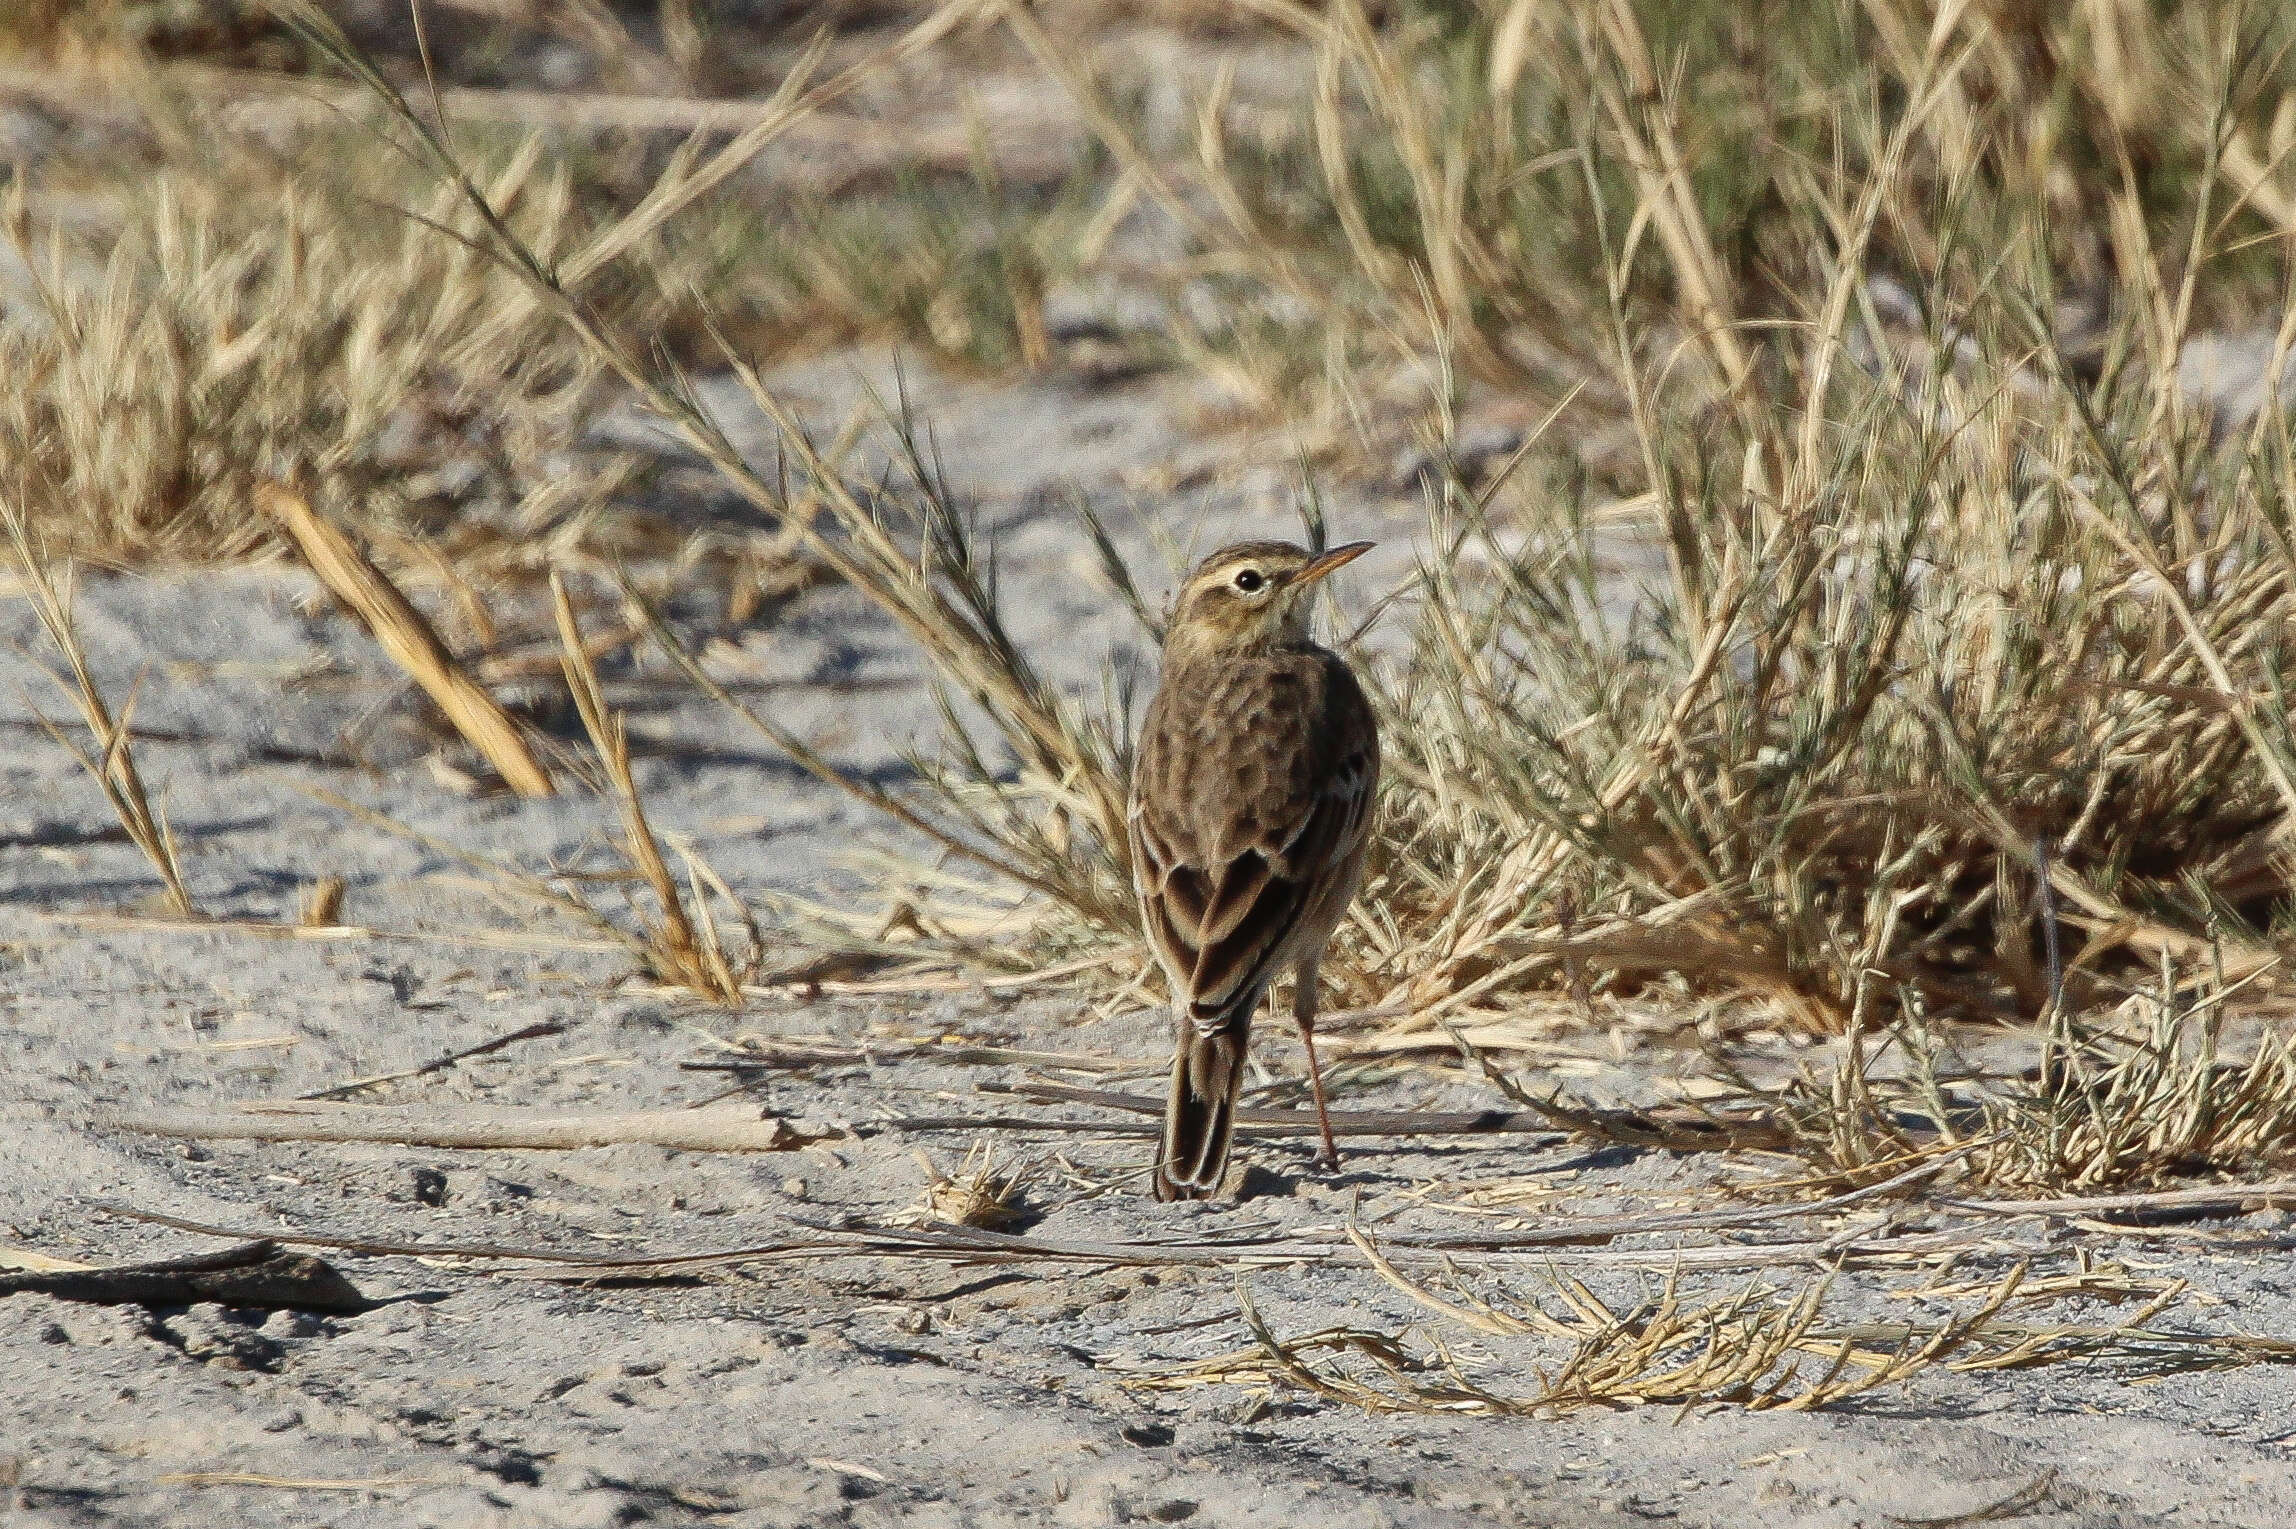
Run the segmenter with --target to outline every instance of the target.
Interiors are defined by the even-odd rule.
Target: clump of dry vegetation
[[[928,1180],[917,1204],[894,1218],[895,1224],[940,1225],[1001,1231],[1009,1229],[1022,1219],[1021,1191],[1036,1165],[1003,1158],[988,1139],[977,1140],[953,1169],[943,1170],[923,1151],[916,1154]]]
[[[1897,1012],[2015,1019],[2110,1001],[2161,952],[2258,968],[2288,890],[2279,846],[2296,772],[2280,691],[2289,615],[2288,436],[2272,389],[2237,397],[2198,391],[2189,365],[2200,324],[2255,324],[2277,288],[2269,252],[2295,227],[2269,167],[2288,116],[2282,20],[2238,7],[2082,9],[2031,37],[1973,6],[1833,5],[1808,28],[1770,28],[1730,7],[1673,8],[1663,22],[1606,1],[1457,14],[1269,11],[1321,60],[1315,90],[1273,138],[1230,130],[1225,76],[1199,103],[1193,156],[1160,156],[1069,47],[1021,11],[1001,19],[1076,95],[1131,197],[1146,198],[1231,280],[1233,312],[1290,314],[1297,352],[1330,358],[1333,397],[1374,360],[1435,362],[1437,446],[1470,391],[1507,385],[1547,399],[1589,453],[1534,440],[1490,482],[1453,471],[1429,498],[1429,563],[1409,602],[1410,654],[1386,679],[1398,698],[1383,852],[1335,973],[1355,1005],[1407,1009],[1406,1027],[1496,1009],[1575,974],[1599,996],[1664,978],[1745,996],[1811,1030],[1840,1031]],[[1031,865],[1044,852],[1026,813],[973,826]],[[968,790],[1026,802],[993,760],[973,768]],[[2286,329],[2249,332],[2267,379],[2290,350]],[[1099,891],[1069,909],[1105,925],[1112,897]]]
[[[333,192],[245,161],[231,174],[205,179],[164,170],[129,192],[100,248],[50,223],[33,232],[44,195],[18,180],[8,222],[32,292],[0,330],[0,362],[21,380],[0,409],[0,464],[27,486],[26,514],[50,541],[88,557],[116,561],[243,559],[267,543],[271,528],[250,508],[256,483],[305,475],[321,501],[382,532],[439,534],[461,507],[495,505],[505,525],[537,530],[570,493],[546,462],[567,449],[597,405],[582,356],[546,326],[501,321],[516,287],[472,251],[414,221],[351,217]],[[553,249],[571,226],[569,187],[528,152],[502,167],[489,189],[506,209],[524,208],[532,237]],[[452,199],[435,197],[426,216],[454,227]]]
[[[1506,8],[1493,31],[1447,31],[1431,18],[1379,35],[1348,5],[1317,24],[1322,193],[1359,283],[1393,270],[1385,336],[1438,353],[1458,376],[1505,376],[1521,342],[1579,337],[1564,418],[1625,425],[1617,461],[1528,457],[1508,479],[1442,485],[1408,664],[1392,680],[1413,721],[1394,730],[1386,855],[1357,934],[1358,1002],[1408,1002],[1422,1024],[1581,968],[1605,991],[1667,973],[1750,994],[1810,1029],[1840,1031],[1885,1008],[2015,1018],[2093,1002],[2157,950],[2255,960],[2287,889],[2277,843],[2296,783],[2280,692],[2289,605],[2284,424],[2276,407],[2246,416],[2192,396],[2181,364],[2202,308],[2233,318],[2258,311],[2257,251],[2286,235],[2252,169],[2282,97],[2276,20],[2228,7],[2187,8],[2174,23],[2121,7],[2083,10],[2046,41],[2105,124],[2084,134],[2041,97],[2022,41],[1975,7],[1877,4],[1833,7],[1791,37],[1693,6],[1656,25],[1628,4]],[[2100,47],[2141,27],[2147,91],[2096,64]],[[1391,153],[1404,187],[1377,219],[1370,164]],[[1826,82],[1817,99],[1757,87],[1766,76]],[[2074,293],[2099,315],[2085,330],[2059,311]],[[2136,105],[2140,94],[2187,103],[2174,118]]]
[[[1952,1156],[1961,1182],[2012,1194],[2053,1194],[2146,1189],[2183,1178],[2284,1170],[2296,1161],[2296,1040],[2270,1022],[2251,1026],[2243,1046],[2227,1045],[2227,1019],[2245,984],[2182,983],[2172,968],[2111,1011],[2053,1027],[2035,1067],[2009,1078],[1972,1066],[1938,1029],[1907,1017],[1825,1078],[1803,1076],[1779,1092],[1752,1096],[1782,1129],[1782,1145],[1830,1180],[1872,1182],[1926,1157]]]
[[[1714,1297],[1691,1296],[1670,1275],[1656,1292],[1630,1305],[1613,1305],[1581,1281],[1557,1273],[1541,1297],[1485,1297],[1456,1279],[1443,1291],[1389,1276],[1431,1312],[1479,1336],[1473,1360],[1431,1330],[1415,1341],[1367,1329],[1347,1328],[1279,1338],[1242,1290],[1239,1304],[1255,1340],[1251,1347],[1138,1377],[1133,1385],[1159,1390],[1218,1384],[1295,1389],[1369,1411],[1551,1417],[1593,1408],[1721,1405],[1756,1411],[1812,1411],[1938,1372],[1995,1370],[2080,1362],[2136,1377],[2296,1360],[2296,1346],[2271,1338],[2162,1329],[2151,1325],[2185,1293],[2185,1284],[2132,1280],[2123,1272],[2089,1270],[2035,1279],[2023,1265],[1958,1292],[1968,1304],[1933,1322],[1828,1321],[1832,1280],[1820,1279],[1788,1289],[1757,1282]],[[2109,1324],[2017,1320],[2017,1306],[2098,1297],[2139,1300],[2136,1312]],[[1530,1393],[1497,1389],[1489,1339],[1562,1355]]]

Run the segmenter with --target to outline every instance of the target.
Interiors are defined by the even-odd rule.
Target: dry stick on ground
[[[93,679],[73,621],[69,566],[64,588],[59,591],[32,542],[22,509],[13,502],[0,502],[0,509],[37,619],[68,665],[71,683],[50,675],[73,701],[97,747],[91,756],[34,709],[35,716],[53,739],[68,750],[99,786],[130,840],[143,852],[163,880],[170,909],[180,917],[193,917],[197,910],[183,880],[175,842],[167,822],[151,805],[131,748],[132,702],[116,717]]]
[[[314,511],[304,496],[278,484],[264,484],[256,489],[257,506],[291,538],[320,580],[354,612],[392,659],[429,694],[459,733],[488,760],[515,793],[530,798],[552,795],[552,781],[507,713],[455,660],[429,621],[349,537]]]
[[[237,1111],[161,1111],[99,1114],[90,1122],[95,1128],[187,1139],[378,1143],[452,1149],[568,1150],[622,1144],[647,1144],[693,1152],[783,1151],[836,1132],[805,1132],[752,1106],[585,1114],[546,1110],[442,1110],[429,1106],[398,1108],[306,1101],[283,1101]]]
[[[258,1239],[239,1246],[189,1258],[47,1272],[0,1272],[0,1297],[27,1292],[92,1304],[167,1306],[212,1302],[227,1306],[358,1314],[371,1304],[334,1268],[316,1257],[284,1250],[274,1240]]]
[[[796,1259],[875,1258],[1006,1266],[1195,1267],[1359,1266],[1363,1255],[1349,1243],[1271,1241],[1263,1245],[1241,1244],[1067,1242],[965,1229],[880,1227],[709,1254],[593,1265],[560,1273],[541,1269],[526,1277],[583,1279],[682,1278],[706,1271]],[[2049,1251],[2043,1244],[1982,1237],[1964,1229],[1910,1236],[1836,1237],[1770,1243],[1636,1249],[1556,1248],[1474,1255],[1476,1265],[1499,1269],[1573,1268],[1640,1271],[1742,1271],[1767,1268],[1827,1268],[1873,1261],[1901,1262],[1980,1252],[2029,1257]],[[1461,1255],[1389,1249],[1398,1265],[1444,1270],[1461,1264]]]
[[[307,926],[250,919],[219,918],[201,921],[201,933],[238,935],[259,939],[311,942],[389,941],[559,953],[608,954],[629,950],[627,939],[583,939],[507,929],[450,930],[401,930],[348,925]],[[81,931],[158,931],[178,927],[180,920],[110,913],[38,913],[41,922]],[[334,803],[346,800],[329,796]]]
[[[1117,1057],[970,1044],[927,1041],[880,1044],[772,1038],[748,1038],[724,1045],[727,1054],[722,1060],[696,1060],[680,1063],[681,1070],[705,1072],[762,1073],[777,1069],[801,1069],[826,1065],[886,1065],[918,1059],[948,1064],[1037,1066],[1084,1072],[1113,1073],[1144,1073],[1161,1071],[1170,1065],[1165,1059]]]
[[[2251,1183],[2234,1183],[2151,1192],[2100,1195],[2054,1199],[1981,1201],[1948,1198],[1939,1202],[1952,1209],[2001,1216],[2094,1217],[2154,1214],[2198,1215],[2213,1212],[2296,1206],[2296,1180],[2285,1179]]]
[[[875,1258],[1009,1266],[1253,1267],[1362,1264],[1364,1254],[1352,1243],[1265,1236],[1194,1236],[1185,1241],[1113,1243],[1048,1239],[950,1226],[804,1230],[803,1236],[733,1249],[636,1257],[483,1244],[425,1243],[286,1232],[257,1233],[206,1224],[106,1201],[91,1207],[104,1213],[219,1237],[265,1236],[281,1243],[330,1247],[374,1255],[477,1258],[546,1266],[525,1277],[571,1280],[685,1279],[714,1270],[796,1259]],[[2039,1242],[2013,1243],[1960,1228],[1930,1234],[1896,1237],[1849,1234],[1779,1243],[1633,1249],[1552,1248],[1481,1255],[1477,1263],[1496,1268],[1706,1269],[1733,1270],[1779,1267],[1833,1267],[1854,1260],[1904,1261],[1979,1251],[2026,1256],[2049,1251]],[[1382,1249],[1392,1262],[1449,1270],[1459,1266],[1459,1255],[1387,1243]]]
[[[437,1241],[403,1242],[388,1239],[265,1231],[245,1231],[141,1209],[115,1201],[97,1200],[88,1207],[99,1214],[218,1238],[268,1240],[287,1245],[330,1248],[367,1256],[453,1257],[534,1262],[616,1264],[628,1257],[624,1249],[587,1253],[565,1249],[525,1248],[504,1244]]]
[[[565,1021],[551,1020],[531,1024],[514,1031],[433,1059],[415,1067],[362,1078],[297,1096],[304,1101],[333,1100],[386,1083],[402,1081],[441,1071],[462,1061],[493,1053],[518,1042],[561,1034],[567,1027]]]

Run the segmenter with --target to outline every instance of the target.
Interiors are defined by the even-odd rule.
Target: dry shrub
[[[1850,1061],[1823,1079],[1803,1076],[1780,1091],[1755,1096],[1783,1136],[1776,1148],[1798,1155],[1826,1182],[1874,1182],[1928,1155],[1955,1156],[1954,1176],[1963,1186],[2017,1197],[2147,1190],[2181,1179],[2283,1172],[2296,1163],[2296,1036],[2251,1023],[2240,1045],[2226,1041],[2227,1017],[2243,985],[2203,980],[2186,985],[2168,968],[2158,982],[2090,1020],[2053,1026],[2037,1066],[2011,1077],[1973,1067],[1947,1035],[1914,1019],[1901,1019],[1886,1038],[1855,1047]]]
[[[2291,608],[2281,469],[2270,456],[2215,455],[2188,472],[2193,437],[2145,423],[2158,372],[2107,393],[2012,399],[2018,356],[2047,337],[1979,315],[1992,363],[1917,373],[1902,396],[1859,377],[1853,421],[1781,494],[1761,478],[1768,441],[1727,428],[1663,433],[1655,507],[1668,551],[1627,610],[1577,507],[1566,502],[1500,530],[1471,505],[1452,544],[1480,554],[1487,578],[1431,566],[1412,658],[1396,691],[1418,697],[1413,728],[1394,730],[1397,775],[1420,786],[1392,798],[1378,961],[1422,1006],[1583,966],[1613,985],[1668,971],[1763,997],[1801,1026],[1836,1031],[1912,995],[1931,1011],[2008,1018],[2094,1001],[2100,970],[2220,942],[2234,963],[2254,965],[2286,889],[2279,825],[2296,792],[2281,686]],[[1744,478],[1713,473],[1715,459],[1747,464]]]
[[[1331,970],[1354,1002],[1409,1005],[1416,1026],[1581,972],[1610,988],[1669,972],[1774,1004],[1811,1029],[1840,1029],[1911,998],[1929,1011],[2006,1017],[2089,1003],[2116,962],[2221,942],[2236,962],[2257,959],[2284,883],[2276,835],[2296,792],[2296,754],[2278,701],[2292,566],[2283,508],[2289,447],[2276,410],[2232,434],[2177,385],[2207,263],[2241,255],[2270,199],[2232,200],[2233,158],[2279,83],[2261,37],[2146,19],[2146,62],[2201,126],[2144,116],[2163,173],[2139,182],[2128,139],[2060,144],[2114,253],[2109,268],[2053,232],[2061,188],[2019,157],[2039,136],[2016,42],[1964,7],[1917,27],[1891,0],[1838,8],[1808,34],[1745,36],[1703,10],[1655,40],[1624,0],[1463,22],[1406,15],[1379,29],[1352,3],[1292,18],[1324,61],[1303,121],[1329,216],[1275,232],[1244,193],[1279,185],[1280,161],[1242,178],[1212,99],[1192,169],[1154,162],[1070,53],[1022,10],[1005,20],[1076,91],[1117,166],[1188,231],[1332,323],[1369,305],[1378,335],[1475,375],[1524,377],[1506,361],[1523,337],[1572,335],[1576,380],[1633,431],[1623,500],[1551,456],[1479,489],[1454,476],[1434,495],[1409,655],[1393,672],[1392,789],[1368,895]],[[977,740],[952,710],[948,762],[925,768],[930,831],[946,846],[1052,900],[1045,947],[1131,924],[1122,881],[1123,723],[1055,695],[1004,633],[986,552],[921,462],[887,492],[857,494],[761,387],[752,391],[782,431],[807,504],[843,535],[811,550],[881,603],[990,728]],[[672,374],[593,326],[587,343],[765,512],[791,505],[712,436]],[[1684,96],[1672,63],[1704,58],[1718,35],[1768,50],[1751,70],[1838,81],[1826,111],[1759,107],[1742,71]],[[546,266],[466,188],[484,243],[549,296]],[[2110,280],[2101,332],[2067,334],[2054,294],[2089,276]],[[1769,142],[1761,186],[1732,200],[1711,183],[1735,151]],[[2080,32],[2051,56],[2090,60],[2100,40]]]
[[[1911,1001],[1927,1012],[2005,1018],[2094,1003],[2129,966],[2221,946],[2234,966],[2262,961],[2288,890],[2280,836],[2296,783],[2282,684],[2290,616],[2289,435],[2273,398],[2198,398],[2180,371],[2201,316],[2236,322],[2286,277],[2287,206],[2268,167],[2291,119],[2285,18],[2232,6],[2076,8],[2030,39],[1975,6],[1837,5],[1784,29],[1725,6],[1511,5],[1479,19],[1410,11],[1380,27],[1349,1],[1312,14],[1276,6],[1322,59],[1316,92],[1293,116],[1302,158],[1244,157],[1212,92],[1193,164],[1154,161],[1062,46],[1016,12],[1010,24],[1076,90],[1121,163],[1187,233],[1295,315],[1308,351],[1438,362],[1437,459],[1458,464],[1450,407],[1470,380],[1545,393],[1580,441],[1615,426],[1616,451],[1532,443],[1490,483],[1453,471],[1434,494],[1407,660],[1386,672],[1392,789],[1367,895],[1332,971],[1358,1005],[1407,1005],[1412,1028],[1580,973],[1613,992],[1671,973],[1835,1032]],[[2273,377],[2296,337],[2284,329],[2255,365]],[[2103,115],[2061,118],[2067,93]]]
[[[415,221],[243,161],[234,173],[159,173],[126,195],[119,228],[95,247],[44,221],[44,199],[18,183],[10,226],[36,285],[37,303],[0,324],[0,365],[20,381],[0,403],[0,471],[28,485],[26,514],[47,541],[112,562],[236,559],[253,554],[271,535],[251,506],[256,483],[307,475],[319,499],[363,528],[408,532],[476,502],[508,511],[568,497],[548,460],[574,440],[593,402],[588,366],[552,325],[495,323],[516,286],[479,254]],[[567,237],[574,221],[569,186],[530,150],[504,164],[489,189],[547,249]],[[454,199],[440,195],[425,215],[453,228]]]

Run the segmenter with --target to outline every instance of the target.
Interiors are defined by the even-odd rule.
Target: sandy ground
[[[1370,1413],[1285,1389],[1128,1386],[1145,1370],[1246,1347],[1235,1270],[829,1259],[763,1264],[692,1281],[567,1284],[457,1260],[328,1253],[376,1306],[353,1317],[0,1300],[0,1520],[28,1524],[803,1524],[1870,1525],[1940,1522],[2023,1494],[2018,1522],[2269,1526],[2296,1517],[2296,1383],[2284,1367],[2173,1374],[2141,1383],[2109,1364],[1925,1377],[1817,1415],[1664,1407],[1539,1419]],[[979,1092],[1046,1069],[925,1059],[776,1070],[752,1094],[770,1111],[843,1127],[807,1148],[739,1156],[628,1146],[555,1153],[173,1142],[93,1123],[99,1115],[288,1097],[417,1064],[548,1019],[562,1031],[360,1096],[371,1104],[636,1109],[702,1101],[730,1080],[684,1067],[733,1035],[890,1044],[932,1038],[1138,1061],[1068,1079],[1153,1093],[1163,1026],[1145,1012],[1096,1021],[1073,1001],[977,988],[872,1001],[785,996],[727,1014],[631,983],[619,956],[566,947],[547,925],[491,904],[444,855],[352,821],[302,788],[334,790],[444,839],[532,866],[578,861],[606,823],[595,802],[456,795],[425,762],[438,745],[374,645],[291,570],[89,580],[79,610],[99,676],[120,696],[140,679],[141,754],[182,840],[194,891],[214,915],[278,918],[317,877],[342,876],[357,939],[296,940],[105,921],[149,902],[154,882],[85,777],[26,717],[65,708],[20,652],[0,664],[0,1243],[93,1264],[209,1250],[220,1241],[120,1216],[118,1205],[246,1230],[641,1254],[744,1247],[894,1216],[984,1131],[887,1129],[893,1116],[1093,1115]],[[1204,474],[1158,385],[976,384],[912,376],[950,477],[1003,533],[1007,587],[1028,591],[1020,635],[1079,691],[1146,654],[1104,599],[1059,493],[1090,493],[1152,567],[1151,512],[1182,543],[1286,528],[1289,472],[1236,443]],[[1159,1208],[1139,1195],[1140,1136],[1003,1133],[1007,1154],[1039,1157],[1022,1232],[1040,1240],[1176,1240],[1335,1228],[1351,1205],[1385,1233],[1489,1230],[1494,1219],[1447,1206],[1465,1185],[1522,1184],[1526,1225],[1561,1215],[1720,1205],[1721,1164],[1532,1136],[1459,1145],[1366,1141],[1328,1183],[1296,1142],[1252,1141],[1246,1199],[1214,1208]],[[746,890],[850,895],[872,877],[848,856],[888,834],[657,675],[614,671],[654,813]],[[824,589],[734,635],[719,667],[851,767],[897,779],[899,747],[933,725],[924,685],[896,637],[845,594]],[[2198,1296],[2166,1324],[2296,1335],[2296,1284],[2275,1216],[2102,1241],[2132,1269],[2190,1278]],[[1489,1386],[1525,1392],[1562,1355],[1440,1325],[1365,1267],[1271,1267],[1241,1276],[1276,1333],[1431,1324]],[[1481,1108],[1496,1096],[1452,1070],[1356,1073],[1345,1104]],[[1677,1058],[1588,1047],[1570,1082],[1596,1098],[1644,1095]],[[1904,1267],[1843,1274],[1837,1295],[1852,1318],[1944,1311],[1899,1295],[1921,1276]],[[831,424],[883,357],[840,357],[781,380]],[[1337,532],[1395,536],[1412,511],[1366,498],[1336,505]],[[0,596],[0,636],[38,652],[25,604]],[[1617,1301],[1653,1277],[1615,1268],[1586,1276]],[[1277,1033],[1261,1049],[1272,1075],[1296,1077],[1296,1046]],[[1496,1276],[1527,1296],[1544,1283],[1536,1257]],[[1399,544],[1354,587],[1360,601],[1410,554]],[[1696,1275],[1701,1291],[1807,1269]],[[2110,1308],[2071,1301],[2049,1320],[2109,1321]],[[2009,1255],[1979,1251],[1959,1274],[1998,1277]]]

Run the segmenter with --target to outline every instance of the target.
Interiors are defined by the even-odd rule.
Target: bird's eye
[[[1234,576],[1233,583],[1236,589],[1247,594],[1256,592],[1262,588],[1265,582],[1264,577],[1254,569],[1247,568],[1240,571]]]

